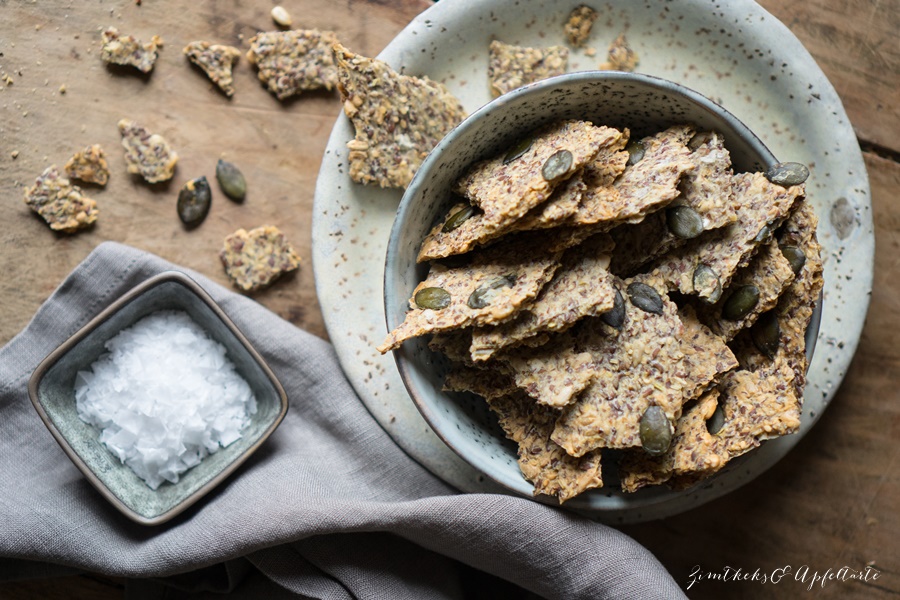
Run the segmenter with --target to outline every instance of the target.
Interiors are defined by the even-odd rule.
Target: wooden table
[[[333,93],[312,93],[297,101],[280,103],[260,86],[244,58],[235,70],[237,93],[231,102],[216,91],[202,74],[187,66],[180,49],[194,39],[222,39],[241,47],[258,30],[273,29],[268,12],[273,3],[131,1],[82,3],[59,1],[0,3],[0,78],[7,73],[12,83],[0,83],[0,191],[6,208],[0,246],[4,275],[0,280],[0,344],[12,338],[71,269],[104,239],[138,246],[228,285],[215,251],[229,232],[266,223],[279,225],[305,260],[300,272],[255,297],[258,301],[294,324],[320,336],[326,335],[315,294],[310,259],[310,226],[314,185],[325,143],[340,108]],[[900,37],[900,0],[811,0],[789,3],[764,0],[761,4],[790,27],[813,54],[840,94],[863,149],[871,183],[876,236],[875,283],[869,316],[855,360],[827,413],[787,459],[739,491],[681,516],[623,529],[653,551],[684,587],[694,570],[721,572],[727,565],[748,572],[808,564],[811,571],[876,565],[882,575],[875,582],[831,582],[808,593],[815,598],[888,598],[900,595],[900,446],[894,442],[900,435],[900,351],[896,342],[900,317],[900,200]],[[62,166],[74,151],[92,142],[107,147],[113,175],[107,189],[87,188],[101,206],[101,218],[93,229],[73,236],[54,234],[20,202],[24,190],[49,163]],[[336,30],[349,48],[375,56],[411,18],[428,6],[425,0],[386,2],[375,0],[310,0],[300,3],[317,27]],[[170,183],[149,186],[125,174],[115,123],[121,117],[135,118],[167,138],[182,156],[176,176]],[[203,174],[211,180],[219,157],[239,163],[250,183],[247,201],[238,205],[217,194],[210,215],[201,227],[187,232],[175,216],[175,198],[182,183]],[[166,44],[153,75],[145,78],[110,71],[99,60],[99,29],[111,23],[140,37],[163,32]],[[124,592],[121,579],[87,575],[1,585],[2,598],[121,598]],[[799,585],[704,581],[688,590],[694,598],[791,598],[801,594]]]

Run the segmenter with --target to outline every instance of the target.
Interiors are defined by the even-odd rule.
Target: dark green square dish
[[[287,398],[283,388],[263,359],[237,327],[208,294],[193,280],[181,272],[169,271],[151,278],[127,292],[62,344],[40,363],[29,381],[30,398],[46,426],[69,457],[96,489],[120,511],[135,522],[147,525],[161,524],[181,513],[230,475],[266,440],[282,421],[287,411]],[[77,371],[86,369],[106,351],[104,343],[145,316],[161,310],[178,310],[186,312],[214,339],[226,348],[228,358],[251,387],[257,402],[257,411],[240,439],[208,456],[197,465],[183,473],[176,484],[165,482],[156,491],[151,488],[98,441],[99,430],[81,420],[76,411],[74,384]]]

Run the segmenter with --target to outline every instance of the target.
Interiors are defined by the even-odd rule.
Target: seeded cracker
[[[471,340],[471,356],[474,361],[483,361],[492,357],[503,348],[513,347],[543,332],[553,332],[564,331],[586,316],[598,316],[613,308],[616,292],[611,276],[608,271],[609,253],[612,249],[610,238],[604,234],[600,234],[571,249],[564,255],[562,265],[534,302],[524,306],[515,319],[491,328],[475,328]]]
[[[558,240],[538,239],[529,234],[520,234],[513,239],[501,242],[474,255],[471,264],[454,269],[434,262],[427,278],[417,286],[410,301],[411,308],[402,324],[389,334],[378,350],[383,353],[398,347],[405,340],[427,333],[501,322],[510,317],[526,302],[536,296],[557,269],[564,247],[559,247]],[[450,294],[450,305],[441,309],[419,308],[415,301],[415,294],[426,288],[441,288]],[[472,308],[473,293],[481,299],[482,308]]]
[[[797,200],[804,195],[803,185],[786,188],[770,183],[762,173],[742,173],[733,178],[735,198],[738,208],[738,221],[709,236],[703,236],[675,250],[659,262],[656,269],[658,274],[665,279],[668,285],[684,294],[694,294],[709,302],[717,301],[721,291],[727,287],[738,268],[747,265],[760,244],[768,240],[774,230],[787,216]],[[695,272],[700,264],[716,275],[697,290],[694,285]]]
[[[597,372],[592,383],[574,404],[565,409],[554,430],[553,439],[575,457],[600,447],[621,448],[640,446],[639,419],[650,405],[658,405],[672,422],[680,417],[682,406],[700,393],[718,374],[736,367],[738,362],[724,343],[701,325],[689,311],[679,316],[677,307],[661,293],[663,302],[661,315],[643,311],[626,298],[626,316],[622,331],[614,333],[607,328],[596,327],[581,339],[584,349],[594,355]],[[659,282],[644,278],[638,279],[660,291],[664,288]],[[617,283],[625,290],[631,281],[624,281]]]
[[[489,400],[488,405],[498,415],[500,424],[507,436],[518,444],[519,466],[525,478],[534,483],[535,494],[556,495],[561,503],[589,489],[602,487],[600,451],[590,452],[579,458],[570,456],[549,438],[558,414],[555,409],[537,404],[525,394],[520,393]]]
[[[639,222],[649,213],[668,204],[679,195],[678,184],[684,174],[694,169],[695,165],[690,159],[690,151],[685,144],[693,132],[689,126],[677,126],[640,140],[645,149],[643,157],[635,164],[626,166],[619,177],[609,185],[610,164],[606,164],[599,172],[593,173],[591,168],[586,169],[585,176],[588,187],[583,196],[582,204],[578,211],[567,223],[573,225],[605,225],[606,230],[623,222]],[[617,159],[620,164],[627,156],[614,156],[613,169]],[[591,177],[597,181],[598,185],[591,186]]]
[[[553,46],[545,48],[534,48],[511,45],[495,40],[490,43],[488,73],[493,96],[497,97],[527,84],[564,74],[567,68],[569,50],[562,46]]]
[[[334,32],[309,29],[258,33],[249,40],[250,48],[246,55],[247,60],[258,68],[258,79],[281,101],[305,91],[320,89],[332,90],[337,82],[337,71],[331,46],[338,42]]]
[[[147,182],[154,183],[168,180],[172,178],[178,158],[177,152],[171,150],[165,139],[157,134],[152,134],[144,128],[133,121],[127,119],[123,119],[117,124],[122,138],[122,144],[125,149],[125,156],[128,173],[141,175]]]
[[[701,140],[688,157],[696,168],[684,173],[678,185],[680,195],[671,202],[670,207],[683,206],[688,207],[700,217],[702,225],[701,232],[719,228],[736,222],[737,214],[732,186],[732,172],[730,155],[721,136],[713,132],[694,135],[689,144],[694,148],[697,137]],[[674,248],[686,243],[687,239],[671,231],[667,224],[667,211],[657,211],[638,224],[627,224],[617,228],[611,232],[620,251],[615,254],[610,268],[612,272],[620,276],[629,276],[637,272],[640,267]]]
[[[254,291],[270,284],[283,274],[298,268],[300,264],[300,258],[279,229],[273,226],[262,226],[248,231],[239,229],[225,239],[220,255],[227,275],[237,287],[245,291]]]
[[[554,189],[562,182],[593,161],[603,148],[617,144],[621,139],[622,133],[612,128],[595,126],[588,122],[573,120],[552,124],[533,133],[531,146],[519,157],[505,164],[503,155],[475,164],[455,186],[455,190],[483,210],[486,219],[485,226],[495,230],[521,218],[534,208],[549,199]],[[542,169],[546,161],[553,155],[564,150],[572,153],[572,162],[567,172],[552,182],[544,178]]]
[[[104,186],[108,182],[109,174],[109,169],[105,154],[100,145],[93,144],[76,153],[65,165],[65,171],[68,177],[79,180]]]
[[[584,45],[590,34],[593,25],[599,16],[597,12],[588,6],[584,5],[580,5],[571,12],[569,18],[564,27],[564,31],[568,41],[572,46],[579,47]]]
[[[425,77],[419,78],[399,74],[383,61],[354,54],[339,44],[334,44],[334,51],[338,68],[338,84],[345,113],[354,125],[356,135],[354,140],[348,143],[351,179],[359,183],[391,187],[405,188],[426,156],[448,132],[465,118],[466,114],[459,100],[442,84]]]
[[[483,213],[475,209],[473,215],[456,228],[446,231],[446,223],[463,209],[472,208],[468,203],[458,203],[452,207],[443,221],[434,227],[424,240],[417,261],[421,262],[464,253],[475,247],[512,232],[549,228],[559,225],[574,214],[577,210],[586,187],[580,175],[575,174],[555,190],[547,201],[533,209],[520,219],[504,227],[493,228]]]
[[[204,41],[196,41],[190,43],[183,49],[183,53],[188,57],[191,62],[201,68],[214,83],[229,97],[233,96],[235,91],[232,73],[233,64],[240,58],[240,49],[231,46],[214,44]]]
[[[146,74],[151,71],[158,56],[157,49],[163,45],[163,40],[158,36],[153,36],[150,42],[143,44],[132,36],[128,35],[120,35],[116,27],[109,27],[101,33],[102,46],[101,51],[101,59],[107,63],[134,67]]]
[[[501,370],[511,374],[517,387],[524,391],[540,404],[557,408],[570,404],[575,398],[589,383],[594,376],[593,357],[589,352],[576,352],[573,338],[567,332],[552,337],[548,343],[536,348],[520,347],[505,353],[499,358],[502,365]]]
[[[716,334],[729,341],[743,329],[752,326],[761,314],[773,308],[782,292],[790,285],[794,278],[794,274],[789,263],[774,239],[763,246],[747,266],[739,270],[732,281],[730,288],[714,306],[699,304],[698,309],[701,320]],[[730,298],[730,294],[741,287],[753,284],[759,291],[759,299],[755,307],[745,316],[737,320],[730,320],[722,316],[723,308]]]
[[[608,60],[600,65],[600,70],[610,70],[628,72],[633,72],[639,62],[639,58],[637,54],[628,44],[626,36],[623,32],[613,41],[608,50]]]
[[[457,365],[446,374],[442,390],[456,392],[471,392],[487,400],[492,400],[517,393],[517,387],[511,376],[486,370]]]
[[[26,190],[24,200],[27,205],[41,216],[53,230],[70,233],[96,222],[99,212],[95,201],[82,195],[82,190],[60,174],[56,165],[51,165],[37,178],[34,186]]]

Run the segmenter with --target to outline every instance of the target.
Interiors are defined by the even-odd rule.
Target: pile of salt
[[[75,387],[76,406],[80,419],[101,429],[99,440],[154,490],[165,480],[176,483],[180,475],[209,455],[237,440],[257,409],[255,399],[249,386],[226,357],[225,347],[215,341],[186,313],[178,311],[160,311],[142,319],[106,342],[106,352],[86,370],[77,372]]]

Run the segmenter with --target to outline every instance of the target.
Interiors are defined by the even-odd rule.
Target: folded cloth
[[[472,586],[491,585],[518,590],[518,597],[574,598],[684,598],[682,591],[650,552],[622,533],[564,510],[522,498],[498,494],[459,494],[405,454],[367,412],[344,376],[330,344],[295,327],[252,300],[150,254],[109,241],[99,246],[69,275],[20,334],[0,350],[0,579],[90,571],[152,583],[135,587],[137,598],[152,597],[153,586],[171,585],[165,597],[174,598],[173,589],[228,593],[239,598],[273,597],[413,599],[478,597]],[[129,521],[101,497],[68,459],[41,422],[27,395],[27,381],[42,359],[117,297],[151,276],[168,269],[184,270],[210,293],[260,351],[286,389],[291,405],[286,417],[274,434],[236,473],[197,504],[165,525],[147,527]]]

